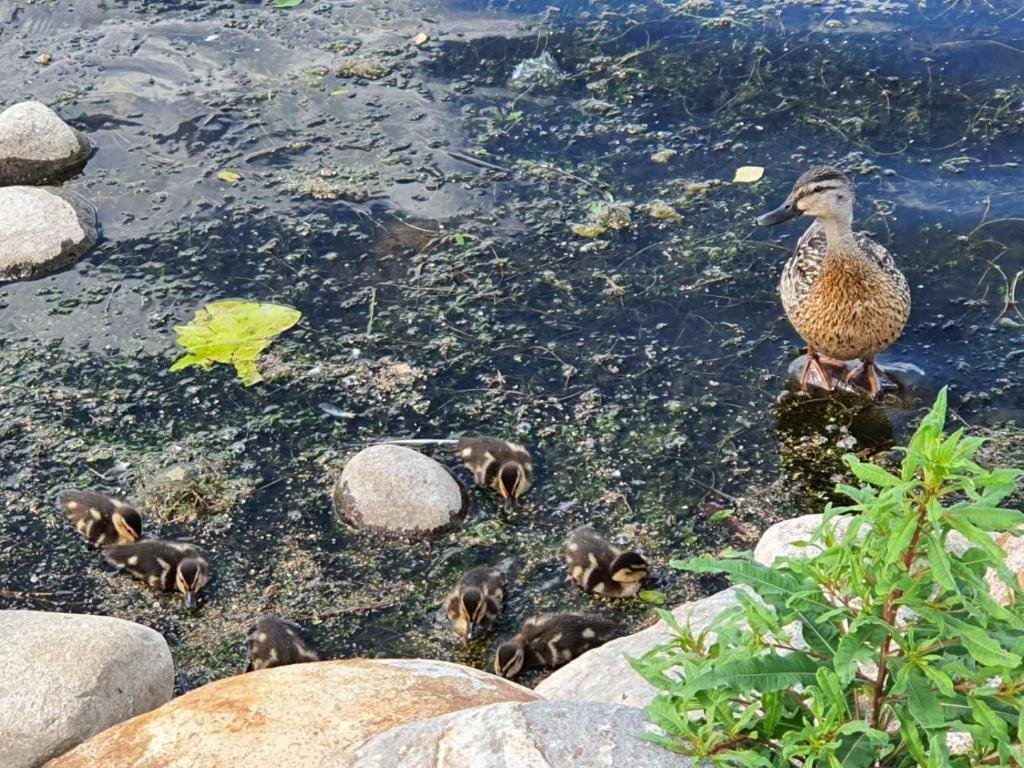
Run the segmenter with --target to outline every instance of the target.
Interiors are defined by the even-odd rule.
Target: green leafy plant
[[[779,558],[770,568],[745,559],[673,561],[673,567],[691,572],[727,574],[737,586],[738,605],[718,616],[704,631],[696,632],[661,611],[677,637],[632,662],[642,676],[661,691],[647,711],[661,731],[649,739],[715,766],[815,767],[1024,765],[1024,613],[1020,584],[1005,566],[1005,554],[989,534],[1022,525],[1024,513],[1000,506],[1015,489],[1022,472],[1016,469],[985,470],[973,460],[983,441],[959,431],[945,435],[946,393],[944,389],[905,449],[900,475],[848,455],[845,461],[862,486],[837,486],[853,504],[828,509],[804,557]],[[1006,607],[992,598],[986,578],[1004,581],[1015,601]],[[964,736],[946,739],[951,731]]]
[[[244,385],[249,386],[263,380],[256,366],[259,356],[276,336],[295,325],[301,317],[301,312],[290,307],[270,303],[231,299],[214,302],[196,311],[193,321],[184,326],[174,326],[178,343],[190,352],[175,362],[170,369],[173,373],[196,364],[207,369],[215,363],[233,364]]]

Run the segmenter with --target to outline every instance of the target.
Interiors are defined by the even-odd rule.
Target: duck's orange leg
[[[855,383],[862,378],[866,384],[865,388],[873,397],[877,397],[885,388],[895,389],[899,386],[888,378],[877,365],[872,358],[863,358],[859,366],[847,374],[846,379],[847,383]]]
[[[800,380],[800,385],[801,389],[806,391],[811,378],[812,372],[821,383],[820,387],[832,392],[835,388],[835,379],[833,375],[825,369],[832,366],[828,363],[823,363],[818,353],[808,345],[807,354],[807,359]]]

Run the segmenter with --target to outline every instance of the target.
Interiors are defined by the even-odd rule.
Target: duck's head
[[[852,183],[847,175],[836,168],[829,166],[820,166],[810,170],[799,177],[789,195],[781,206],[757,218],[756,223],[760,226],[771,226],[802,215],[807,215],[822,219],[838,220],[847,223],[852,222],[855,192]]]
[[[495,488],[501,497],[508,502],[514,501],[524,494],[532,485],[529,466],[517,461],[507,461],[500,467],[495,479]]]
[[[487,605],[483,594],[479,589],[471,587],[463,590],[459,597],[456,609],[456,615],[451,618],[453,627],[458,634],[468,641],[475,639],[481,631],[481,623],[487,612]]]
[[[514,639],[501,643],[498,647],[495,656],[494,670],[497,675],[508,678],[513,678],[518,675],[523,666],[524,658],[524,650],[522,645]]]
[[[634,583],[644,581],[648,576],[648,565],[643,557],[635,552],[624,552],[614,559],[610,568],[611,576],[614,581],[622,583]]]
[[[209,581],[209,566],[204,559],[192,556],[184,558],[178,565],[175,582],[176,589],[183,594],[186,608],[192,609],[196,607],[198,594]]]
[[[112,523],[118,535],[118,544],[125,544],[133,543],[141,538],[143,527],[142,516],[133,508],[119,503],[111,517]]]

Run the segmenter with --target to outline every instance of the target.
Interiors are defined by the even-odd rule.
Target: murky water
[[[596,601],[567,589],[560,558],[565,533],[583,520],[644,548],[672,604],[716,586],[671,572],[669,558],[749,544],[753,526],[821,506],[846,450],[875,451],[898,439],[939,387],[949,384],[958,417],[971,425],[994,425],[1023,416],[1024,325],[1014,281],[1024,267],[1024,15],[1015,2],[836,2],[804,7],[799,3],[571,3],[556,14],[541,2],[311,3],[286,11],[249,3],[40,3],[0,9],[0,105],[38,97],[93,138],[99,150],[70,185],[97,204],[104,240],[79,265],[43,280],[0,286],[0,471],[6,507],[0,515],[0,604],[109,613],[155,625],[173,643],[182,690],[242,668],[243,629],[254,612],[271,610],[303,622],[326,655],[426,655],[484,665],[490,643],[462,649],[439,616],[438,603],[461,569],[485,561],[505,566],[512,587],[499,635],[536,610],[594,608],[636,628],[650,619],[650,606]],[[778,204],[800,171],[817,162],[839,162],[856,175],[858,223],[891,248],[912,285],[914,308],[907,330],[887,356],[926,371],[905,394],[876,407],[848,398],[778,401],[798,345],[775,293],[779,271],[803,224],[766,232],[750,225],[754,214]],[[346,529],[333,520],[329,480],[355,448],[378,436],[446,437],[465,430],[517,437],[537,451],[539,484],[520,508],[507,512],[481,493],[461,530],[431,540],[401,542]],[[200,514],[168,513],[161,534],[193,537],[209,550],[218,576],[198,614],[116,575],[73,535],[52,503],[57,489],[74,483],[152,499],[154,477],[173,464],[191,466]],[[245,390],[227,368],[169,374],[176,350],[172,328],[209,300],[238,296],[291,304],[305,314],[264,359],[265,383]],[[507,82],[518,61],[549,51],[566,77],[554,86],[514,91]],[[599,219],[609,204],[629,204],[629,224],[589,240],[571,230]],[[739,508],[739,529],[709,519],[717,504]],[[756,184],[730,183],[743,164],[767,168]],[[223,169],[242,175],[235,185],[217,178]]]

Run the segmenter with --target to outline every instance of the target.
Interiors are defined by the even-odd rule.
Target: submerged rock
[[[53,110],[38,101],[26,101],[14,105],[0,113],[0,185],[25,184],[36,184],[72,171],[85,162],[93,148],[92,142],[84,135],[64,122]]]
[[[672,637],[671,629],[662,621],[653,626],[639,632],[613,640],[586,653],[575,660],[556,670],[536,687],[535,692],[549,699],[600,702],[644,708],[659,692],[637,674],[628,662],[626,657],[639,657]],[[683,604],[671,610],[673,615],[684,627],[688,623],[697,634],[721,612],[738,604],[733,588],[699,600]]]
[[[542,702],[502,703],[453,713],[396,727],[369,740],[356,751],[352,768],[391,768],[399,764],[404,768],[505,768],[511,766],[554,768],[618,768],[635,765],[650,768],[683,768],[692,764],[687,759],[637,737],[652,728],[640,709],[588,702]]]
[[[438,462],[410,448],[396,445],[375,445],[362,450],[348,461],[332,493],[336,511],[341,519],[354,525],[396,533],[431,533],[451,525],[468,508],[468,498],[463,487],[447,468]]]
[[[338,768],[351,765],[352,752],[367,739],[398,725],[463,709],[507,701],[520,702],[537,700],[531,691],[501,678],[456,664],[422,660],[376,660],[357,659],[293,665],[262,670],[210,683],[174,700],[159,709],[110,729],[49,764],[48,768],[94,768],[98,766],[130,766],[137,768],[236,768],[240,766],[300,766],[304,768]]]
[[[898,361],[889,361],[881,358],[876,361],[883,372],[904,389],[912,388],[921,384],[925,377],[925,372],[914,363]],[[806,361],[806,355],[801,355],[790,363],[787,372],[790,379],[800,380]],[[852,372],[860,363],[856,360],[846,362],[846,372]],[[836,384],[840,390],[855,391],[853,386],[841,381]]]
[[[91,205],[76,193],[47,187],[12,186],[0,188],[0,281],[39,277],[71,264],[89,250],[97,241],[96,215]]]
[[[10,610],[0,612],[0,724],[0,764],[7,768],[25,768],[37,766],[109,727],[166,703],[173,694],[174,671],[170,651],[162,636],[148,627],[114,618],[86,615]]]

